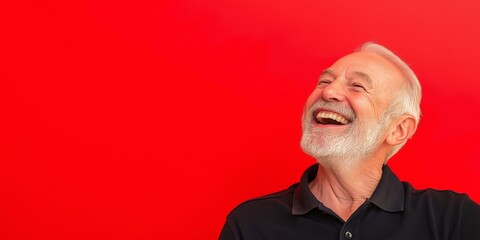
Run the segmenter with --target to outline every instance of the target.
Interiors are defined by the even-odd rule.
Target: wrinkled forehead
[[[396,87],[405,82],[405,78],[399,68],[391,62],[378,54],[366,52],[356,52],[347,55],[339,59],[331,66],[326,71],[340,77],[342,75],[347,76],[352,73],[361,73],[367,75],[375,85],[379,84],[381,85],[385,84],[390,85],[387,87]]]

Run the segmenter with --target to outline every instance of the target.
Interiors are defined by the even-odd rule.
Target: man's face
[[[384,132],[388,126],[389,120],[384,117],[384,111],[388,108],[395,91],[402,87],[402,74],[393,64],[378,55],[371,53],[358,52],[346,56],[340,59],[322,73],[317,86],[308,98],[306,103],[302,121],[303,132],[301,145],[304,151],[318,159],[333,159],[350,161],[342,164],[353,164],[353,160],[360,160],[373,153],[377,150],[384,136]],[[338,164],[334,162],[327,162],[324,164]]]

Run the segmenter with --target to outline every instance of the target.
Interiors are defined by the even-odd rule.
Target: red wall
[[[232,1],[139,1],[4,0],[0,5],[0,239],[216,239],[227,214],[235,205],[249,198],[284,188],[297,181],[302,171],[314,161],[299,150],[300,119],[304,101],[314,86],[321,70],[365,41],[372,40],[388,46],[409,62],[420,78],[424,88],[423,117],[416,135],[390,163],[399,176],[419,188],[431,187],[466,192],[476,201],[480,201],[479,174],[480,161],[478,111],[480,86],[478,61],[480,57],[479,4],[477,0],[451,1],[343,1],[262,1],[254,0]]]

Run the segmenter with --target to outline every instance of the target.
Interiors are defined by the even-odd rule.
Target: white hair
[[[365,52],[377,54],[390,62],[400,70],[403,74],[405,82],[404,87],[397,90],[393,99],[386,111],[384,113],[382,117],[391,118],[405,114],[410,114],[415,118],[417,127],[421,114],[420,104],[421,100],[421,85],[416,75],[410,67],[399,57],[390,50],[383,46],[372,42],[367,42],[360,47],[356,52]],[[387,156],[387,160],[391,158],[395,154],[404,146],[406,142],[395,146]]]

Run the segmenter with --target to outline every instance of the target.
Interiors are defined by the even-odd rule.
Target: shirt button
[[[353,236],[351,232],[350,231],[346,231],[348,232],[345,232],[345,236],[347,239],[351,239]]]

